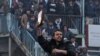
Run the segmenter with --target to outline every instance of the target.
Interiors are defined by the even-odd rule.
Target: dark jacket
[[[76,42],[74,47],[72,44],[73,43],[69,41],[66,43],[68,50],[68,56],[76,56],[78,44]]]
[[[65,43],[62,41],[58,43],[60,44],[57,45],[55,40],[53,39],[50,41],[45,40],[43,36],[39,36],[38,39],[38,41],[41,46],[44,50],[45,51],[48,53],[52,56],[68,56],[61,53],[55,54],[57,55],[52,55],[52,50],[56,48],[57,49],[66,50],[67,52],[67,49]]]
[[[73,6],[67,5],[66,4],[66,9],[65,12],[66,10],[66,15],[80,15],[80,10],[79,6],[75,3]]]
[[[57,5],[58,4],[54,3],[49,2],[47,5],[47,14],[57,14]]]

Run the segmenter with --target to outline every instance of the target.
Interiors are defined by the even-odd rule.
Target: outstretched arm
[[[60,53],[66,55],[67,55],[67,50],[63,50],[57,49],[53,49],[52,52],[53,54],[57,54]]]
[[[42,34],[41,27],[42,25],[36,28],[37,38],[40,45],[44,50],[45,51],[49,53],[51,53],[51,49],[48,41],[45,39],[44,38]],[[38,26],[38,25],[37,24],[37,26]]]
[[[50,46],[48,41],[44,39],[45,38],[41,35],[42,36],[38,36],[38,41],[40,45],[44,50],[45,51],[49,53],[51,53],[51,46]]]

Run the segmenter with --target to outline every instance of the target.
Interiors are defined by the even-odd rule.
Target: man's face
[[[75,42],[76,39],[75,38],[71,38],[71,42]]]
[[[56,31],[54,34],[54,39],[57,41],[61,41],[62,39],[62,32],[60,31]]]

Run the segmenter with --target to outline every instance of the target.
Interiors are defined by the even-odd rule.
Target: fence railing
[[[18,20],[16,16],[12,15],[10,22],[11,21],[12,22],[11,25],[10,29],[11,27],[10,31],[12,31],[20,40],[22,42],[32,55],[33,56],[45,56],[46,53],[44,51],[38,43],[34,38],[35,37],[32,37],[30,33],[25,29],[21,28],[18,27]]]
[[[65,25],[69,28],[77,29],[80,35],[81,33],[82,35],[82,28],[83,30],[82,24],[83,26],[83,21],[81,20],[83,20],[82,16],[78,15],[62,15],[50,14],[46,14],[46,16],[47,20],[53,22],[54,23],[57,18],[61,18],[63,23],[63,25]]]
[[[5,34],[8,33],[8,29],[7,20],[7,16],[3,14],[0,14],[0,32],[1,34]]]
[[[95,24],[100,25],[100,17],[86,17],[86,20],[87,24]]]
[[[26,29],[20,29],[18,26],[18,20],[16,16],[11,14],[7,14],[6,16],[4,15],[0,15],[0,33],[6,33],[12,31],[15,33],[18,38],[22,41],[25,46],[30,52],[33,56],[43,56],[41,55],[45,56],[45,52],[43,50],[35,40]],[[54,22],[56,18],[57,17],[58,17],[62,18],[63,24],[67,25],[69,28],[74,28],[78,29],[80,34],[82,33],[82,28],[83,30],[82,25],[83,25],[82,22],[83,24],[82,17],[83,16],[71,16],[57,15],[46,15],[47,19],[50,21]],[[100,24],[100,17],[94,17],[92,18],[87,18],[92,20],[89,21],[92,21],[92,24]]]

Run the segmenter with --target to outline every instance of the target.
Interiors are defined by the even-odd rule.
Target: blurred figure
[[[21,20],[21,24],[22,28],[27,29],[28,25],[27,27],[28,20],[28,18],[27,14],[23,14]]]
[[[27,10],[26,11],[26,15],[27,13],[28,20],[32,20],[31,19],[32,14],[30,9],[29,9]]]
[[[69,0],[68,3],[67,5],[66,3],[66,15],[80,15],[80,9],[76,2],[74,1],[76,0]]]
[[[64,0],[60,0],[59,2],[58,0],[57,7],[57,14],[64,15],[65,13],[65,5]]]
[[[25,14],[22,14],[21,21],[21,26],[20,31],[21,29],[20,38],[23,43],[23,38],[21,37],[25,34],[23,34],[25,30],[27,30],[29,27],[28,17],[27,14],[23,13]]]
[[[23,8],[27,9],[26,10],[30,8],[31,8],[31,4],[32,0],[20,0],[23,4]]]
[[[62,30],[63,29],[63,25],[62,20],[61,18],[57,18],[54,23],[54,28],[57,29]]]
[[[57,14],[57,3],[56,5],[55,0],[49,0],[48,4],[47,5],[47,14]]]
[[[74,35],[71,35],[69,41],[67,43],[68,52],[68,56],[78,56],[78,50],[77,52],[78,45],[76,41],[76,39]]]
[[[49,0],[40,0],[39,3],[43,3],[42,4],[44,8],[46,14],[47,13],[47,9]]]
[[[95,9],[95,5],[93,1],[94,0],[88,0],[90,1],[86,3],[85,6],[85,16],[90,17],[95,17],[96,16]]]
[[[82,47],[79,49],[80,53],[79,51],[79,56],[87,56],[87,48],[86,47]]]
[[[37,40],[36,36],[37,38],[36,33],[36,28],[37,18],[33,15],[31,15],[29,22],[29,28],[27,29],[29,33],[30,31],[30,33],[34,38],[37,42]]]
[[[65,24],[64,27],[64,31],[63,29],[64,37],[64,39],[65,37],[68,41],[70,37],[71,34],[72,36],[72,32],[69,31],[67,26]]]
[[[50,21],[49,21],[47,29],[49,37],[52,38],[54,29],[54,26],[52,22]]]
[[[45,11],[43,4],[44,3],[40,3],[39,2],[38,11],[42,11],[41,10]]]
[[[96,9],[95,7],[95,13],[97,17],[100,16],[100,1],[99,0],[95,0],[97,1],[94,1]]]
[[[37,21],[35,16],[33,15],[32,15],[29,22],[30,22],[30,27],[35,30],[36,24],[37,22],[35,21]]]

